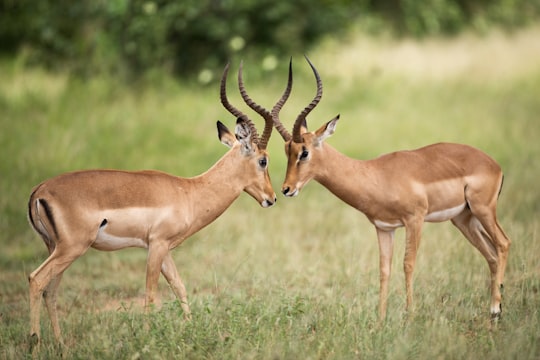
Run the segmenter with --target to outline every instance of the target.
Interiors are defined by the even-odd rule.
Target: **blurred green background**
[[[151,69],[159,69],[178,76],[191,76],[202,73],[201,81],[210,81],[208,73],[236,55],[281,58],[290,54],[307,52],[324,37],[341,36],[353,27],[371,34],[390,33],[399,36],[423,37],[436,35],[451,36],[466,30],[484,33],[497,26],[512,30],[534,23],[540,14],[540,0],[432,0],[426,1],[404,0],[361,1],[341,0],[333,1],[209,0],[157,1],[135,0],[83,0],[79,1],[59,0],[1,0],[0,5],[0,52],[8,55],[21,54],[29,64],[44,64],[50,68],[92,76],[98,73],[120,74],[131,77],[137,77]],[[265,66],[272,68],[274,63],[270,58]]]

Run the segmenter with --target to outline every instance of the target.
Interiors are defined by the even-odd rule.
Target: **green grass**
[[[59,304],[67,358],[199,358],[222,359],[252,358],[469,359],[538,359],[540,355],[540,240],[539,235],[540,117],[540,61],[530,61],[536,42],[523,45],[526,38],[538,39],[538,28],[510,38],[500,36],[413,44],[416,49],[434,62],[427,77],[413,65],[384,57],[404,44],[390,40],[326,44],[309,57],[318,67],[326,87],[323,101],[308,119],[312,130],[339,113],[342,119],[329,143],[350,156],[364,159],[397,149],[412,148],[439,141],[467,143],[485,150],[502,165],[506,178],[498,209],[500,222],[513,241],[504,289],[503,320],[494,328],[489,323],[489,271],[481,255],[448,223],[426,225],[415,273],[415,312],[404,314],[405,293],[402,267],[404,230],[397,232],[387,323],[379,325],[377,319],[378,287],[378,251],[375,231],[363,215],[345,205],[316,183],[310,183],[295,200],[279,196],[275,207],[264,210],[245,194],[220,218],[181,245],[172,255],[187,287],[194,320],[184,322],[180,308],[163,279],[159,280],[163,305],[147,316],[142,314],[146,252],[134,249],[111,253],[90,251],[67,270],[60,289]],[[79,81],[33,69],[26,69],[13,60],[0,63],[0,288],[0,358],[26,358],[29,327],[27,277],[46,257],[45,247],[26,222],[26,205],[31,188],[40,181],[65,171],[86,168],[156,169],[191,177],[208,169],[227,149],[218,142],[215,121],[219,119],[232,128],[234,120],[219,104],[217,83],[207,87],[168,80],[124,86],[102,78]],[[257,74],[257,64],[245,64],[247,87],[253,98],[268,108],[280,96],[286,77],[285,67],[274,73]],[[314,95],[314,81],[303,58],[295,56],[295,88],[280,117],[288,125]],[[271,176],[277,192],[284,177],[285,163],[281,138],[275,132],[269,143]],[[42,311],[42,358],[60,357],[44,307]],[[468,69],[447,71],[464,45],[471,49]],[[364,69],[365,58],[378,59],[388,67],[372,71]],[[229,90],[233,104],[241,104],[230,76]],[[358,64],[345,61],[347,53],[360,56]]]

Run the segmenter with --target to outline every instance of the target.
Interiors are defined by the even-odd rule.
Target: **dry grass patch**
[[[317,62],[320,72],[345,80],[351,81],[360,76],[375,74],[404,77],[420,81],[431,80],[443,81],[457,78],[469,81],[498,81],[515,77],[519,77],[540,69],[540,25],[511,33],[495,31],[485,35],[465,34],[451,38],[438,38],[419,41],[408,38],[400,39],[382,37],[374,38],[354,34],[344,44],[341,40],[331,39],[317,53]]]

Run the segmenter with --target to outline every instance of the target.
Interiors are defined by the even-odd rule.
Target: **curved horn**
[[[243,99],[248,106],[264,118],[265,122],[265,126],[263,132],[258,145],[260,149],[266,149],[271,133],[273,129],[273,121],[271,113],[261,106],[255,103],[248,95],[243,82],[242,72],[243,68],[243,61],[241,61],[238,74],[238,83],[240,92]]]
[[[252,134],[252,138],[254,142],[258,144],[259,138],[255,126],[249,118],[243,113],[232,105],[230,103],[227,98],[226,93],[226,82],[230,64],[230,62],[228,62],[224,70],[221,81],[220,90],[220,96],[221,102],[226,109],[232,114],[236,117],[246,122],[250,128]]]
[[[279,119],[279,113],[289,96],[291,92],[293,79],[292,76],[292,58],[291,56],[289,67],[289,71],[288,82],[285,90],[282,96],[274,106],[271,112],[273,121],[277,131],[278,131],[284,140],[285,141],[289,141],[291,138],[291,136],[285,128]]]
[[[316,69],[307,56],[305,57],[312,69],[316,79],[317,85],[317,94],[311,102],[298,116],[294,124],[293,129],[293,141],[299,143],[303,141],[300,134],[300,129],[302,125],[305,121],[307,116],[316,106],[319,102],[322,96],[322,81]]]

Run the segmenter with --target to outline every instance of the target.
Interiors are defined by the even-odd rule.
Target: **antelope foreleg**
[[[162,264],[161,271],[164,276],[178,299],[184,312],[184,316],[187,320],[191,318],[191,314],[187,299],[187,294],[186,289],[178,272],[170,253],[167,253],[164,259]]]
[[[417,253],[420,243],[423,219],[419,219],[406,224],[406,239],[404,261],[404,267],[406,291],[406,310],[408,311],[412,310],[413,302],[413,274],[416,263]]]
[[[149,247],[147,262],[145,302],[145,311],[148,311],[155,302],[156,298],[156,294],[159,276],[161,271],[163,262],[166,257],[169,250],[167,242],[152,242]]]
[[[377,233],[379,246],[380,268],[380,283],[379,306],[379,317],[382,322],[385,319],[386,315],[387,302],[389,290],[389,281],[391,273],[392,258],[393,254],[394,231],[385,231],[377,228]]]

